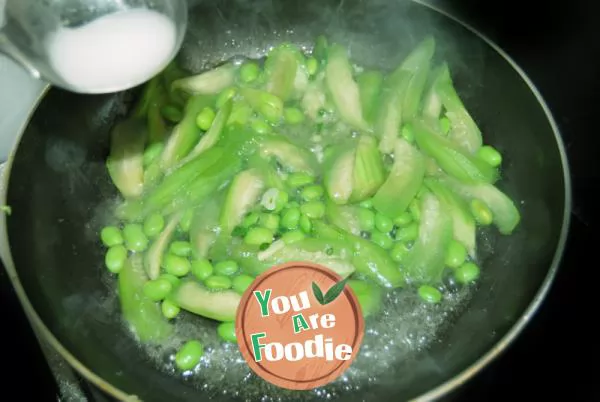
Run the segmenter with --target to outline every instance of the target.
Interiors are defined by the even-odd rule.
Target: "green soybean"
[[[263,194],[261,200],[261,204],[263,208],[269,211],[279,212],[285,207],[288,202],[289,196],[285,191],[280,190],[276,188],[271,188]]]
[[[478,199],[473,199],[470,204],[471,213],[472,213],[476,221],[480,224],[486,226],[491,224],[493,220],[493,216],[491,211],[484,202]]]
[[[183,116],[183,114],[181,110],[175,106],[171,105],[166,105],[161,108],[161,113],[164,118],[169,121],[173,123],[178,123],[182,120]]]
[[[390,257],[396,262],[402,262],[406,257],[409,253],[410,249],[405,242],[400,242],[400,243],[396,243],[393,247],[390,252]]]
[[[488,145],[484,145],[478,149],[477,154],[479,158],[495,168],[501,165],[502,161],[502,157],[500,153],[493,147]]]
[[[218,335],[225,341],[228,342],[236,342],[236,336],[235,323],[233,322],[224,322],[220,324],[219,324],[217,328]]]
[[[122,244],[118,244],[113,246],[108,249],[105,255],[105,264],[108,270],[113,273],[119,273],[122,269],[124,265],[127,258],[128,251]]]
[[[148,246],[149,241],[147,237],[144,233],[142,225],[138,224],[126,224],[123,230],[123,235],[125,243],[128,249],[134,252],[140,252],[145,250]]]
[[[443,134],[448,134],[450,130],[451,126],[450,120],[446,117],[442,117],[439,121],[440,130],[441,130]]]
[[[280,222],[280,218],[277,214],[269,213],[261,213],[259,219],[258,224],[263,227],[268,229],[272,231],[276,231],[278,229]]]
[[[322,198],[325,192],[323,187],[319,185],[310,185],[303,188],[300,193],[301,198],[305,201],[309,202],[318,200]]]
[[[253,227],[249,229],[244,238],[244,242],[249,245],[260,245],[272,242],[274,234],[272,230],[262,227]]]
[[[359,223],[361,230],[369,232],[373,230],[375,226],[375,212],[369,209],[364,208],[360,208],[357,214]]]
[[[325,214],[325,203],[318,201],[312,201],[304,204],[300,206],[301,213],[311,219],[318,219],[322,218]]]
[[[412,223],[407,226],[402,228],[399,228],[396,233],[395,237],[396,241],[409,242],[416,240],[418,236],[419,227],[417,223]]]
[[[375,227],[381,232],[386,233],[391,231],[394,225],[392,219],[378,212],[375,216]]]
[[[286,233],[282,235],[281,240],[286,244],[292,244],[299,241],[304,239],[306,237],[304,233],[302,231],[298,230],[294,230]]]
[[[152,213],[144,220],[143,227],[144,232],[149,238],[153,238],[162,232],[163,228],[164,230],[165,223],[164,219],[162,215],[158,213]]]
[[[242,82],[246,83],[250,83],[254,81],[258,78],[260,72],[260,68],[256,63],[252,62],[246,62],[239,68],[239,75]]]
[[[225,261],[221,261],[214,265],[214,270],[217,275],[221,275],[230,276],[235,274],[239,269],[239,267],[236,261],[230,260],[223,260]]]
[[[110,247],[121,244],[124,242],[123,236],[119,228],[115,226],[107,226],[102,229],[100,233],[100,237],[102,242],[105,246]]]
[[[250,285],[251,285],[255,278],[251,276],[242,274],[242,275],[235,276],[232,280],[232,289],[239,294],[243,294]]]
[[[187,275],[191,271],[191,266],[190,262],[186,258],[178,256],[173,254],[168,253],[164,255],[162,262],[162,266],[165,270],[168,273],[175,276],[180,277]]]
[[[359,203],[359,206],[363,208],[370,209],[374,208],[373,207],[373,203],[372,198],[371,198],[364,200]]]
[[[449,267],[454,268],[458,267],[464,263],[467,256],[467,251],[463,244],[455,240],[452,240],[449,245],[446,253],[445,264]]]
[[[403,212],[403,213],[397,216],[394,220],[394,224],[400,227],[402,227],[406,226],[412,222],[413,218],[410,212]]]
[[[207,288],[211,290],[224,290],[228,289],[232,287],[232,280],[228,276],[218,275],[213,275],[205,279],[204,283]]]
[[[414,220],[419,222],[420,218],[421,213],[419,203],[417,199],[414,199],[409,205],[409,211],[413,219]]]
[[[380,231],[375,231],[371,233],[371,241],[376,244],[380,247],[386,250],[390,249],[393,245],[393,241],[389,236],[387,233],[379,232]]]
[[[159,278],[162,278],[167,280],[171,283],[173,287],[177,286],[179,284],[180,280],[178,277],[171,274],[163,273],[165,274],[161,274]]]
[[[297,229],[301,215],[300,208],[289,208],[284,212],[280,221],[281,227],[288,230]]]
[[[307,215],[303,214],[302,214],[299,221],[299,225],[303,232],[307,234],[309,234],[312,230],[312,223],[310,219]]]
[[[467,262],[459,267],[454,271],[454,275],[456,279],[459,283],[466,284],[474,281],[479,278],[480,272],[480,268],[475,264],[471,262]]]
[[[157,142],[150,145],[144,150],[143,157],[143,167],[147,167],[153,163],[161,154],[164,148],[164,143],[160,142]]]
[[[201,130],[205,131],[209,130],[216,116],[215,111],[210,107],[206,107],[196,116],[196,124]]]
[[[199,363],[204,351],[203,345],[199,341],[195,340],[190,340],[183,345],[175,355],[175,363],[178,368],[183,371],[191,370]]]
[[[180,308],[179,306],[168,299],[166,299],[162,301],[161,306],[162,315],[168,319],[172,319],[176,317],[179,313],[180,312]]]
[[[314,177],[308,174],[300,172],[296,172],[290,174],[286,180],[288,185],[292,188],[298,188],[314,183],[315,179]]]
[[[184,232],[188,232],[190,228],[192,221],[194,217],[194,209],[190,208],[191,209],[188,209],[183,213],[179,222],[179,226],[180,230]]]
[[[209,260],[204,258],[200,258],[191,262],[191,271],[194,276],[200,280],[203,281],[214,274],[214,270],[213,266]]]
[[[236,95],[237,91],[235,88],[227,88],[220,93],[216,101],[216,107],[220,109],[225,103]],[[213,119],[212,118],[210,122],[212,125],[212,120],[215,120],[214,119],[214,113],[213,115]]]
[[[250,124],[252,129],[257,133],[263,135],[272,132],[272,127],[265,121],[261,119],[257,118],[256,118],[252,120]]]
[[[167,279],[158,277],[157,279],[146,282],[143,287],[143,291],[144,295],[154,301],[160,301],[166,298],[171,291],[173,286]]]
[[[288,107],[284,109],[284,118],[287,123],[292,124],[298,124],[303,122],[304,120],[304,115],[302,111],[297,108],[293,107]]]
[[[192,246],[190,242],[186,241],[176,241],[172,242],[169,248],[169,252],[175,255],[183,257],[188,257],[191,255],[192,251]]]
[[[249,228],[257,223],[259,219],[259,215],[254,212],[252,212],[248,214],[243,218],[241,226],[245,228]]]
[[[414,132],[412,128],[409,124],[407,124],[403,126],[401,131],[401,135],[406,141],[410,143],[414,142]]]
[[[423,285],[418,288],[418,293],[421,299],[429,303],[439,303],[442,298],[441,292],[437,289],[429,285]]]
[[[306,61],[306,66],[308,74],[311,76],[315,75],[318,69],[318,61],[313,57],[309,57]]]

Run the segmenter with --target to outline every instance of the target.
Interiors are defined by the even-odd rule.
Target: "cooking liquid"
[[[56,73],[70,86],[76,90],[92,92],[114,91],[139,85],[149,79],[168,63],[176,51],[177,39],[177,31],[174,23],[167,17],[155,11],[143,9],[119,12],[101,17],[83,26],[75,28],[61,28],[47,37],[46,46],[50,64]]]

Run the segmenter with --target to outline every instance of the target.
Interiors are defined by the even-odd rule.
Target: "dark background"
[[[597,260],[593,252],[600,246],[599,237],[594,230],[599,218],[592,193],[600,183],[600,107],[600,32],[598,18],[598,8],[593,0],[574,0],[559,3],[510,1],[494,2],[454,0],[455,12],[496,42],[524,69],[546,100],[557,122],[566,145],[572,176],[574,204],[572,214],[571,230],[563,263],[548,297],[529,326],[504,354],[459,391],[458,400],[505,400],[509,398],[533,398],[537,400],[558,396],[557,392],[564,391],[571,401],[600,400],[600,390],[596,387],[598,350],[594,318],[600,316],[594,307],[597,303]],[[32,386],[18,386],[19,400],[56,401],[56,386],[4,271],[0,268],[0,306],[3,312],[3,322],[1,334],[5,368],[0,383],[6,391],[25,379]]]

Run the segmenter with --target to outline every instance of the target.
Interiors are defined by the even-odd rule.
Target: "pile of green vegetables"
[[[348,285],[355,291],[365,316],[377,314],[384,289],[414,288],[426,303],[439,303],[444,297],[438,286],[448,268],[458,283],[465,285],[476,281],[481,272],[476,262],[476,227],[494,224],[503,236],[512,233],[521,218],[512,200],[496,187],[502,157],[493,147],[483,144],[480,130],[458,96],[447,63],[434,64],[435,39],[428,37],[414,48],[395,71],[364,70],[351,64],[347,49],[320,36],[309,56],[288,42],[272,49],[264,60],[246,60],[243,64],[230,62],[198,75],[189,75],[173,64],[147,83],[130,117],[114,125],[107,165],[109,175],[122,196],[111,225],[102,229],[100,236],[107,249],[105,260],[108,270],[117,275],[123,315],[142,342],[161,341],[172,333],[170,321],[184,310],[218,322],[218,334],[226,341],[235,341],[234,317],[241,295],[258,275],[279,262],[304,260],[322,264],[348,280]],[[176,363],[182,371],[195,367],[202,354],[202,343],[193,339],[176,354]]]

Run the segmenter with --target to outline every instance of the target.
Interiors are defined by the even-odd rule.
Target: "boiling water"
[[[135,86],[145,81],[158,72],[172,57],[176,50],[177,34],[175,25],[169,18],[153,10],[138,9],[110,14],[99,18],[83,26],[75,28],[61,28],[47,38],[46,46],[51,66],[60,77],[71,87],[79,90],[94,91],[115,90]]]

